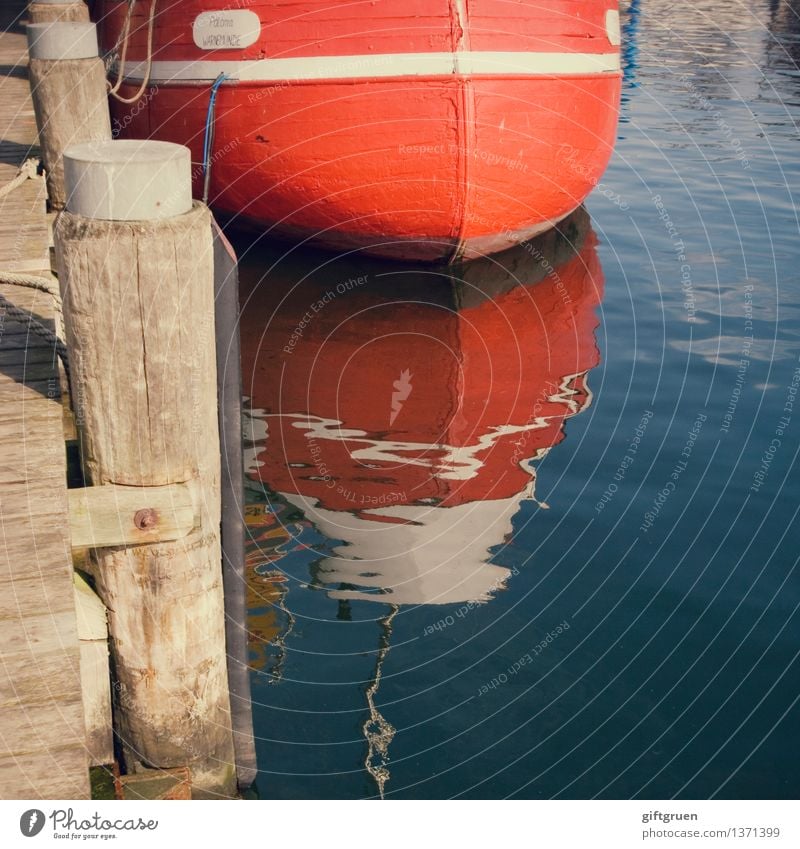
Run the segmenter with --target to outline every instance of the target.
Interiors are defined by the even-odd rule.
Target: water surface
[[[797,219],[800,9],[797,2],[634,2],[623,4],[625,87],[618,145],[609,170],[586,206],[554,232],[506,254],[450,270],[396,266],[354,254],[342,257],[277,244],[242,245],[243,339],[247,424],[249,561],[254,701],[262,796],[269,798],[461,797],[578,798],[796,798],[800,683],[797,580],[800,284]]]

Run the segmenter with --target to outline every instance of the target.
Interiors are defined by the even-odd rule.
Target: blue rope
[[[636,80],[637,71],[639,67],[639,56],[638,33],[642,11],[640,7],[642,0],[632,0],[628,9],[628,18],[622,29],[623,42],[622,55],[623,80],[626,88],[635,88],[639,86]]]
[[[204,185],[203,202],[207,204],[208,196],[208,188],[209,182],[208,178],[211,165],[211,156],[213,144],[216,96],[221,85],[228,77],[223,71],[212,84],[206,118],[205,127],[203,153],[203,165]]]

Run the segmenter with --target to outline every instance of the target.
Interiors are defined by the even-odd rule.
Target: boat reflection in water
[[[600,361],[594,336],[603,281],[587,213],[580,209],[553,231],[510,251],[465,266],[436,269],[392,265],[375,260],[279,255],[258,257],[263,278],[243,282],[242,351],[252,444],[248,474],[297,509],[328,539],[336,542],[315,564],[311,583],[341,602],[370,601],[393,605],[438,604],[488,600],[507,583],[510,573],[490,550],[508,540],[522,500],[535,498],[536,462],[563,439],[565,421],[591,404],[586,373]],[[245,269],[256,265],[252,256],[245,257]]]

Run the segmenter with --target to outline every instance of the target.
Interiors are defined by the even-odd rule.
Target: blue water
[[[800,403],[800,236],[794,191],[800,184],[800,2],[634,2],[623,5],[626,68],[622,119],[614,160],[587,205],[592,221],[571,231],[544,280],[535,283],[538,256],[514,260],[529,300],[507,312],[509,335],[491,333],[484,300],[508,295],[486,292],[464,308],[458,322],[481,312],[490,358],[515,341],[519,327],[540,320],[545,337],[585,376],[590,394],[570,378],[550,435],[549,452],[531,448],[538,436],[533,409],[520,443],[529,486],[511,485],[508,459],[496,475],[445,455],[453,439],[449,390],[475,379],[481,352],[463,353],[464,325],[453,324],[452,282],[421,270],[401,271],[363,260],[367,282],[339,295],[299,332],[297,345],[319,346],[305,395],[283,391],[281,356],[312,298],[358,276],[358,257],[342,269],[325,255],[262,245],[243,250],[244,344],[258,354],[246,374],[254,536],[273,531],[250,545],[253,588],[253,684],[261,795],[267,798],[550,798],[797,798],[800,745],[800,582],[798,578]],[[576,255],[585,267],[563,308],[542,294]],[[421,437],[397,436],[416,403],[429,410],[430,445],[410,449]],[[423,345],[441,345],[459,366],[448,375],[424,374]],[[482,587],[483,601],[446,600],[460,570]],[[403,334],[415,372],[405,377],[395,349],[369,346]],[[370,398],[389,416],[399,406],[394,425],[369,422]],[[484,435],[487,420],[474,410],[464,413],[464,426]],[[511,505],[497,522],[492,517],[493,486]],[[499,371],[487,385],[486,399],[510,390]],[[288,479],[305,499],[286,496]],[[327,503],[326,485],[344,490]],[[339,378],[350,387],[341,398],[335,392]]]

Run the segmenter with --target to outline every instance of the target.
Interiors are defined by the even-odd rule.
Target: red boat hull
[[[211,83],[221,71],[230,75],[218,92],[209,197],[215,210],[253,222],[271,232],[311,239],[336,248],[358,247],[393,257],[428,259],[478,256],[504,249],[547,228],[580,205],[601,176],[613,149],[621,85],[614,2],[603,0],[533,2],[398,0],[332,6],[321,2],[252,2],[245,10],[258,16],[260,31],[254,43],[242,49],[203,49],[194,42],[193,21],[216,6],[206,0],[162,1],[158,7],[150,87],[137,105],[114,105],[114,126],[120,136],[157,138],[189,145],[195,162],[195,193],[201,194],[203,146]],[[148,0],[136,6],[121,93],[128,96],[138,88],[143,69]],[[127,4],[106,0],[97,6],[106,48],[117,42]]]

